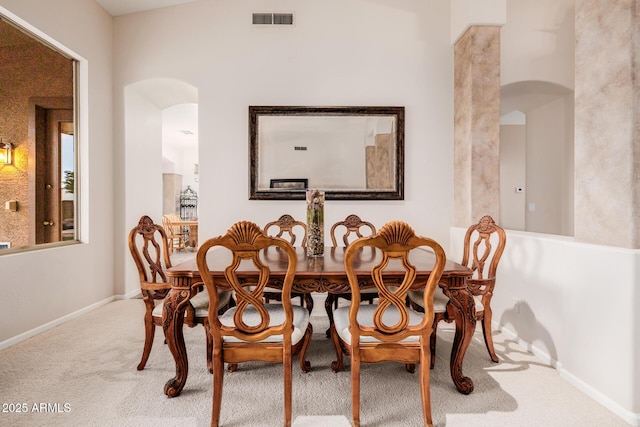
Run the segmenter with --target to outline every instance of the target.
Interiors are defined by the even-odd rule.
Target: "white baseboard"
[[[560,377],[602,405],[618,416],[633,427],[640,427],[640,414],[631,412],[621,407],[610,399],[610,398],[604,395],[569,372],[559,367],[558,372]]]
[[[55,327],[72,319],[76,318],[116,299],[116,297],[112,296],[92,304],[88,306],[42,325],[23,333],[8,339],[4,341],[0,342],[0,351],[25,340]]]
[[[135,298],[141,295],[141,293],[140,289],[134,289],[134,290],[127,293],[123,295],[115,295],[114,298],[116,300],[125,300]]]
[[[502,326],[493,320],[492,324],[494,329],[498,329],[506,336],[515,341],[523,348],[534,355],[544,363],[556,369],[561,377],[576,388],[584,393],[600,404],[608,409],[630,425],[634,427],[640,427],[640,413],[634,413],[627,410],[616,403],[599,391],[572,374],[562,367],[562,363],[554,359],[547,353],[534,345],[522,339],[512,331]]]

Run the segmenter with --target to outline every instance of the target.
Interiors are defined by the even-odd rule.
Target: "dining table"
[[[166,272],[172,286],[164,300],[162,325],[166,342],[175,360],[175,376],[167,381],[164,387],[164,393],[169,397],[178,396],[184,388],[188,374],[188,359],[183,333],[184,312],[189,300],[204,287],[194,257],[169,268]],[[473,381],[462,373],[463,358],[475,332],[475,306],[473,297],[466,280],[472,276],[472,269],[447,259],[439,285],[450,300],[448,307],[455,320],[455,333],[450,360],[450,374],[456,389],[463,394],[470,394],[474,389]],[[325,293],[343,293],[350,292],[350,286],[344,267],[344,247],[334,247],[326,246],[323,256],[308,257],[304,247],[295,247],[298,260],[292,291],[298,293],[320,292]],[[374,287],[371,278],[371,268],[381,261],[381,253],[373,248],[364,248],[355,258],[358,281],[361,288]],[[279,287],[286,272],[286,263],[271,247],[272,253],[267,249],[263,256],[263,261],[270,269],[270,287]],[[224,280],[224,270],[230,262],[231,255],[227,250],[210,250],[207,256],[209,272],[218,282]],[[417,269],[414,288],[424,287],[436,257],[430,252],[413,257],[413,251],[409,259]],[[397,279],[400,283],[404,272],[391,270],[383,272],[384,281]],[[247,266],[247,274],[252,274],[253,266]]]

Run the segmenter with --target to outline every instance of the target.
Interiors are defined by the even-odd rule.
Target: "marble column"
[[[578,241],[629,248],[640,248],[640,42],[640,0],[576,0],[575,30],[576,34],[575,59],[575,237]]]
[[[499,154],[500,108],[500,26],[470,26],[455,44],[454,59],[454,226],[465,227],[477,222],[483,215],[489,214],[499,224],[499,179],[500,175]]]

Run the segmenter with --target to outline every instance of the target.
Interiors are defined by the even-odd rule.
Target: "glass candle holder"
[[[325,195],[324,191],[319,190],[307,189],[306,193],[307,209],[307,256],[312,257],[322,256],[324,252],[324,205]]]

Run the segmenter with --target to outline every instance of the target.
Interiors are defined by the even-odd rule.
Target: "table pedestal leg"
[[[172,288],[165,299],[163,310],[163,328],[167,344],[175,360],[176,372],[176,376],[165,383],[164,392],[168,397],[174,397],[180,394],[186,382],[188,371],[188,361],[183,332],[184,314],[185,308],[191,296],[191,292],[187,289],[174,289]]]
[[[475,306],[473,298],[471,294],[466,287],[460,288],[449,288],[446,293],[450,300],[450,303],[455,309],[449,311],[454,316],[456,329],[450,361],[450,368],[452,379],[458,391],[463,394],[468,394],[472,392],[474,388],[473,382],[470,378],[463,375],[462,371],[462,367],[464,356],[473,336],[475,329]]]

